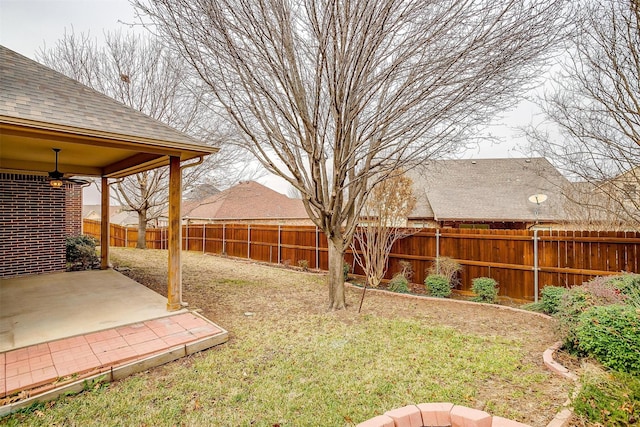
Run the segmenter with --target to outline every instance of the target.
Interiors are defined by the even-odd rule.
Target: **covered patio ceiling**
[[[215,153],[217,149],[206,146],[155,140],[128,135],[97,131],[9,117],[0,116],[0,167],[4,172],[27,173],[45,175],[55,169],[55,155],[53,148],[60,148],[58,169],[68,177],[80,175],[113,178],[119,178],[136,173],[168,165],[170,156],[177,157],[184,161]]]

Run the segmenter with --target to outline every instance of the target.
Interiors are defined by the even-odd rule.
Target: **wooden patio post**
[[[168,295],[167,310],[172,311],[179,310],[181,306],[181,243],[181,178],[180,157],[170,156],[170,163],[169,192],[169,213],[168,236]]]
[[[102,177],[101,182],[101,229],[100,233],[101,237],[100,241],[101,257],[101,269],[105,270],[109,268],[109,255],[110,233],[110,220],[109,216],[110,208],[110,199],[108,179],[107,177]]]

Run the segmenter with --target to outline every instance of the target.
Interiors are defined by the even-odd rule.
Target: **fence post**
[[[127,226],[125,229],[125,243],[124,247],[127,248],[128,248],[128,237],[129,229]]]
[[[223,227],[222,229],[223,231],[222,244],[222,254],[225,255],[226,253],[226,224],[222,223]]]
[[[202,250],[203,254],[205,253],[206,239],[206,225],[207,224],[203,223],[203,233],[202,246]]]
[[[440,234],[439,229],[436,229],[435,238],[436,236],[436,258],[437,260],[440,256]]]
[[[539,230],[535,229],[533,238],[534,250],[534,264],[533,268],[534,278],[534,302],[538,303],[539,283],[539,263],[538,256],[539,258],[538,247],[538,231]]]
[[[319,231],[317,225],[315,228],[315,268],[319,270]]]
[[[278,240],[277,253],[278,251],[277,258],[277,263],[280,264],[281,262],[281,225],[278,225]]]
[[[251,259],[250,256],[251,237],[251,231],[250,224],[246,224],[248,225],[248,234],[247,241],[248,245],[247,252],[247,259]]]

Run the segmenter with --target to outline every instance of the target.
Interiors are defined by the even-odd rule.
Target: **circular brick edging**
[[[439,402],[437,403],[424,403],[416,405],[410,405],[388,411],[383,415],[377,416],[359,424],[355,427],[402,427],[425,426],[445,426],[460,427],[464,426],[485,427],[530,427],[528,425],[496,416],[492,416],[486,412],[450,403]]]
[[[488,419],[483,415],[485,421],[472,423],[465,424],[464,419],[456,425],[450,417],[448,422],[440,425],[462,426],[471,425],[481,427],[525,427],[529,425],[498,417],[492,417],[484,411],[458,406],[448,403],[425,403],[418,405],[411,405],[386,412],[384,415],[378,416],[357,425],[357,427],[400,427],[418,425],[439,425],[441,424],[425,424],[424,415],[421,408],[433,408],[437,411],[441,411],[449,405],[453,408],[463,408],[472,411],[476,411],[489,417]],[[420,299],[432,301],[444,301],[452,303],[482,305],[498,309],[502,309],[536,316],[552,320],[551,316],[541,313],[501,305],[432,297],[417,295],[396,293],[384,290],[367,288],[369,292],[388,294],[399,297],[413,299]],[[557,342],[543,352],[543,361],[546,367],[553,372],[577,383],[576,393],[580,387],[577,376],[562,365],[554,360],[554,353],[562,347],[562,342]],[[555,418],[545,427],[566,427],[572,419],[573,411],[569,406],[572,400],[568,399],[563,410],[556,414]],[[404,413],[414,414],[415,422],[417,419],[413,408],[417,408],[423,418],[419,421],[424,424],[413,424],[409,421],[396,422],[389,414]],[[346,287],[362,290],[362,287],[345,282]],[[459,409],[457,410],[471,415],[471,412],[466,412]],[[446,405],[432,407],[426,405]],[[497,420],[494,424],[493,418]]]

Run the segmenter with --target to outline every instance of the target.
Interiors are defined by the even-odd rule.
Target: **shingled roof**
[[[560,190],[569,183],[550,162],[543,158],[505,158],[501,159],[484,159],[442,160],[429,162],[410,171],[408,175],[412,178],[417,205],[409,219],[433,219],[437,221],[481,221],[490,222],[506,221],[524,222],[536,220],[536,207],[538,210],[537,219],[541,221],[559,221],[564,219],[564,208],[565,200]],[[527,199],[534,194],[546,194],[547,200],[538,207]]]
[[[7,116],[98,131],[105,131],[130,136],[200,145],[198,141],[175,129],[51,69],[0,45],[0,68],[2,77],[0,81],[0,114]]]
[[[45,172],[51,170],[52,147],[61,148],[61,170],[71,175],[98,175],[116,177],[156,167],[168,163],[168,156],[177,156],[185,160],[217,152],[215,148],[205,145],[191,137],[39,63],[0,45],[0,126],[3,148],[0,157],[3,169],[13,171]],[[82,147],[91,147],[90,156]]]
[[[289,198],[254,181],[244,181],[228,189],[199,201],[183,202],[183,216],[187,219],[238,220],[280,219],[284,220],[299,219],[309,219],[301,200]]]

